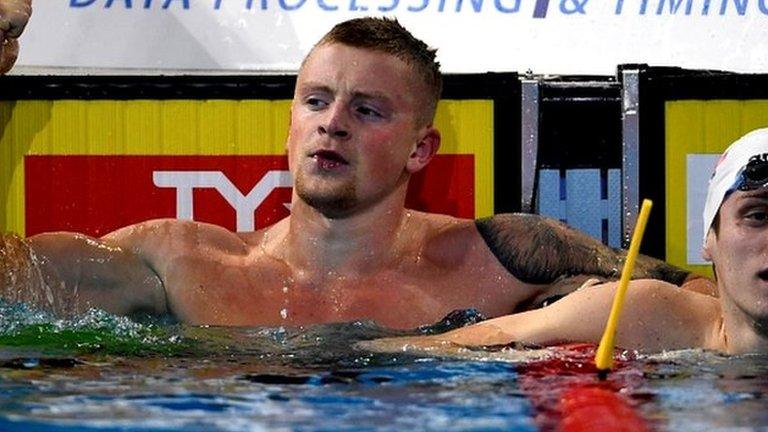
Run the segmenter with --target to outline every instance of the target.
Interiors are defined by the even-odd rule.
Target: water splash
[[[0,300],[0,346],[32,348],[43,352],[68,353],[74,355],[91,353],[131,355],[141,356],[158,354],[169,355],[186,353],[190,347],[189,342],[178,331],[178,327],[135,322],[128,318],[113,315],[101,310],[91,309],[79,316],[68,318],[60,318],[50,312],[21,303],[7,303]]]
[[[294,279],[290,276],[283,280],[282,292],[283,294],[282,307],[279,313],[280,313],[281,319],[285,321],[288,317],[289,313],[288,311],[289,305],[289,292],[290,288],[294,283]]]
[[[13,303],[22,302],[37,306],[61,315],[71,314],[74,309],[76,298],[76,287],[73,287],[74,292],[67,292],[67,288],[64,284],[54,280],[48,271],[44,271],[48,264],[44,258],[36,255],[25,240],[14,234],[0,235],[0,298]],[[54,289],[68,295],[53,295]]]

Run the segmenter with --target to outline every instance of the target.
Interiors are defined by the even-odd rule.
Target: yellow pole
[[[640,245],[652,204],[650,200],[644,199],[641,208],[626,257],[619,284],[616,291],[611,309],[604,332],[595,356],[595,364],[600,374],[604,376],[613,367],[613,361],[614,341],[617,324],[623,305],[626,290],[630,281],[636,259],[639,252]]]

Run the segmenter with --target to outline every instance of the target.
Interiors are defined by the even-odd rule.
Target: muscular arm
[[[654,352],[665,350],[689,348],[717,348],[719,309],[717,300],[708,296],[677,289],[670,284],[655,280],[644,279],[631,282],[625,300],[624,308],[617,327],[616,345],[623,348]],[[550,345],[569,342],[599,343],[614,297],[617,283],[610,283],[581,290],[545,308],[499,318],[454,331],[445,335],[446,340],[464,345],[480,345],[505,344],[511,341],[521,341],[544,345]]]
[[[512,275],[524,282],[535,284],[551,284],[570,277],[584,275],[608,280],[619,278],[622,269],[626,251],[613,249],[590,237],[558,221],[537,215],[527,214],[503,214],[475,221],[476,227],[491,251]],[[645,278],[662,280],[680,286],[694,277],[687,271],[651,257],[640,255],[636,263],[633,278]],[[580,283],[561,284],[562,291],[572,290],[579,287]],[[709,287],[715,284],[702,284]]]
[[[73,233],[49,233],[34,236],[26,240],[13,236],[3,236],[0,246],[0,262],[2,273],[0,288],[4,299],[11,302],[20,301],[27,302],[50,309],[59,314],[72,314],[94,307],[117,314],[130,315],[141,313],[164,314],[167,310],[165,295],[162,284],[153,270],[134,253],[104,241]]]
[[[396,350],[405,345],[432,349],[445,344],[465,346],[485,346],[504,345],[514,342],[524,342],[542,345],[551,345],[574,342],[599,343],[615,293],[616,283],[582,289],[547,307],[494,319],[439,335],[424,337],[387,339],[375,343],[373,347],[378,350]],[[624,309],[618,324],[616,340],[617,347],[652,352],[674,349],[693,348],[725,349],[720,330],[720,310],[717,298],[679,289],[670,284],[656,280],[637,280],[631,282],[626,296]]]

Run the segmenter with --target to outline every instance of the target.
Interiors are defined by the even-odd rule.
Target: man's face
[[[745,192],[737,191],[731,194],[723,203],[719,212],[719,223],[717,235],[711,229],[707,239],[706,250],[716,268],[721,295],[725,301],[725,308],[736,308],[731,312],[742,313],[749,319],[763,323],[768,323],[768,189],[763,188]]]
[[[287,143],[290,167],[295,179],[294,191],[300,198],[328,216],[343,217],[378,202],[395,190],[405,187],[409,175],[422,167],[412,159],[420,142],[434,130],[426,125],[417,124],[422,108],[421,102],[425,90],[414,76],[410,67],[400,60],[387,54],[336,44],[316,46],[300,71],[292,104],[290,132]]]

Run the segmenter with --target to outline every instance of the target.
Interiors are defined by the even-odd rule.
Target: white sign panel
[[[719,158],[720,154],[688,154],[686,158],[686,185],[687,195],[686,199],[687,223],[686,230],[687,252],[687,264],[693,265],[710,264],[702,258],[703,237],[704,233],[703,222],[703,211],[710,177]]]
[[[35,0],[31,23],[22,39],[21,67],[134,68],[145,70],[295,71],[312,44],[334,24],[349,18],[371,15],[396,17],[414,33],[439,50],[439,57],[445,72],[526,71],[567,74],[615,74],[617,64],[636,63],[751,72],[768,72],[768,0]]]

